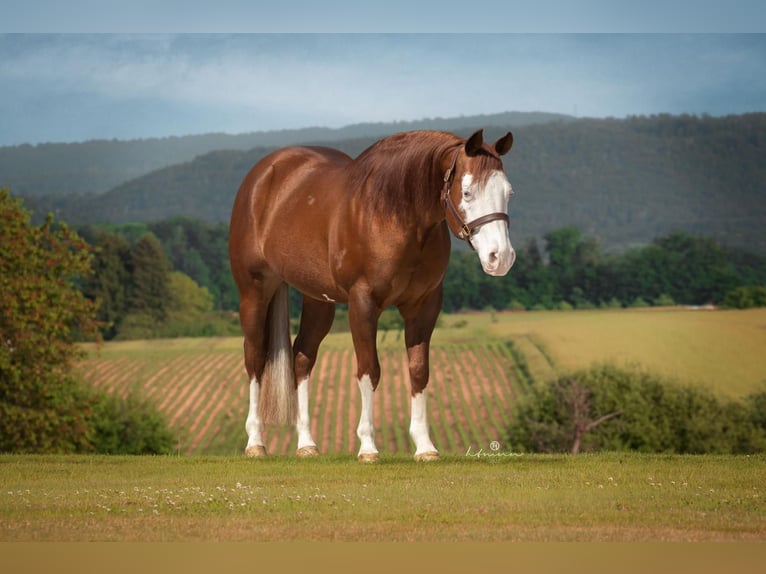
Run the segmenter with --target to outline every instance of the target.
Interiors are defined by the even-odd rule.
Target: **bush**
[[[682,386],[672,380],[637,369],[621,369],[611,365],[603,365],[536,385],[519,408],[518,415],[509,429],[508,442],[513,448],[535,452],[573,452],[602,450],[681,453],[752,453],[766,450],[766,428],[759,406],[766,403],[766,392],[748,398],[746,402],[722,400],[706,389]]]
[[[745,309],[766,306],[766,287],[760,286],[748,286],[744,287],[739,287],[728,292],[724,299],[724,306],[737,309]]]
[[[653,305],[659,307],[665,307],[674,306],[675,302],[671,296],[666,293],[663,293],[652,301]]]
[[[151,404],[141,401],[136,395],[131,395],[126,399],[108,395],[99,395],[95,400],[93,409],[94,417],[93,449],[100,454],[167,454],[173,450],[174,442],[173,436],[164,418]]]

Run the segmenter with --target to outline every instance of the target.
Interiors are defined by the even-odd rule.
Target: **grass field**
[[[495,322],[489,314],[470,315],[467,329],[472,337],[487,337],[530,341],[524,348],[534,351],[528,358],[534,366],[538,364],[537,375],[546,376],[549,361],[562,370],[585,368],[595,362],[611,361],[617,364],[637,363],[649,369],[689,383],[702,384],[725,396],[741,397],[766,384],[766,308],[746,311],[702,310],[689,310],[682,308],[648,308],[643,309],[518,313],[497,315]],[[535,346],[547,355],[547,361],[536,360]]]
[[[636,363],[689,383],[709,386],[722,395],[740,398],[766,382],[766,310],[739,312],[666,310],[470,314],[444,317],[434,336],[429,411],[433,439],[444,456],[440,464],[414,464],[408,435],[408,384],[402,343],[396,333],[380,334],[379,345],[384,376],[376,396],[376,435],[382,455],[380,464],[369,466],[355,462],[358,398],[353,384],[354,360],[349,334],[332,334],[323,345],[315,372],[319,382],[312,387],[312,425],[323,456],[315,460],[296,460],[291,429],[267,429],[268,449],[274,456],[256,462],[243,458],[246,384],[239,338],[142,341],[106,344],[80,366],[84,379],[95,387],[123,397],[135,392],[165,413],[177,438],[176,455],[152,457],[64,456],[0,456],[0,541],[366,541],[766,541],[766,456],[662,456],[608,453],[576,456],[517,455],[504,448],[501,440],[518,400],[535,381],[597,362]],[[500,441],[498,450],[489,449],[490,441]]]
[[[256,462],[237,457],[67,457],[0,456],[0,541],[15,541],[549,541],[766,541],[765,458],[757,457],[664,456],[605,454],[573,457],[541,455],[480,457],[472,456],[448,457],[439,464],[419,465],[404,456],[384,456],[379,465],[360,465],[349,455],[303,460],[282,456]]]

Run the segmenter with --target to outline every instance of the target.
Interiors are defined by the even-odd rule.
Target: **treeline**
[[[454,252],[445,282],[445,311],[486,308],[519,310],[560,309],[584,309],[598,307],[633,307],[653,305],[723,305],[740,308],[766,305],[766,257],[740,249],[724,247],[711,239],[678,232],[658,239],[648,245],[620,254],[604,254],[597,241],[573,227],[565,227],[545,235],[542,242],[532,239],[519,249],[516,263],[507,277],[501,280],[484,275],[474,253]]]
[[[179,221],[174,224],[160,223],[153,227],[164,239],[163,243],[154,232],[144,226],[126,226],[116,232],[92,227],[84,228],[78,231],[94,249],[93,265],[94,273],[80,283],[80,287],[86,298],[98,302],[97,315],[102,337],[107,340],[187,336],[212,336],[238,333],[238,323],[229,312],[221,312],[227,305],[231,308],[236,305],[229,288],[231,278],[227,268],[225,234],[208,225],[197,226],[195,222]]]
[[[548,233],[540,240],[530,240],[518,250],[517,262],[505,278],[490,277],[483,272],[475,252],[454,249],[445,281],[444,312],[490,309],[500,310],[581,309],[599,307],[630,307],[654,305],[723,305],[737,308],[766,305],[766,257],[739,249],[724,247],[712,239],[676,233],[657,239],[651,244],[620,254],[603,253],[597,241],[571,226]],[[77,230],[95,249],[94,265],[97,272],[81,287],[88,298],[100,301],[99,314],[105,339],[239,333],[237,320],[238,294],[230,273],[228,258],[228,226],[181,218],[149,224],[132,224],[103,227],[84,226]],[[291,312],[296,319],[300,312],[300,294],[291,292]]]

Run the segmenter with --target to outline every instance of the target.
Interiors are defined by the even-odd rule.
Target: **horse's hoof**
[[[262,445],[256,445],[252,446],[248,446],[245,451],[245,456],[249,458],[259,458],[266,457],[267,455],[265,447]]]
[[[431,452],[426,452],[414,455],[414,460],[417,462],[430,462],[439,461],[440,459],[439,453],[435,451],[429,451]]]
[[[314,445],[305,446],[297,449],[296,454],[298,458],[310,458],[319,456],[318,448]]]
[[[358,456],[358,461],[364,463],[375,463],[379,461],[379,453],[360,453]]]

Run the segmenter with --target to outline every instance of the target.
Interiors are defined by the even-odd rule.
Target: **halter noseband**
[[[456,237],[467,242],[468,245],[475,251],[471,238],[481,226],[492,221],[505,221],[508,226],[510,224],[508,214],[503,212],[498,212],[487,214],[469,222],[465,222],[458,209],[452,200],[450,194],[450,190],[454,174],[457,159],[460,149],[458,149],[455,154],[450,168],[445,173],[441,199],[445,206],[446,211],[458,222],[460,226],[459,231],[455,231],[452,227],[448,225]]]

